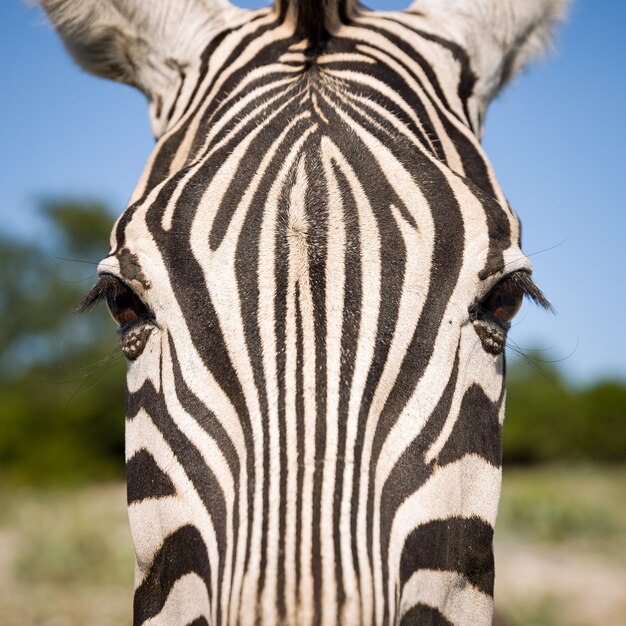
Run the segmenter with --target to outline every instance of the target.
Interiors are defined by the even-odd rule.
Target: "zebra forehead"
[[[456,252],[462,255],[464,228],[452,190],[448,190],[447,201],[431,207],[437,198],[427,199],[413,180],[410,188],[398,193],[375,159],[352,158],[324,135],[317,137],[312,136],[290,155],[284,154],[291,146],[276,150],[272,158],[262,159],[254,171],[237,170],[225,185],[219,170],[213,175],[200,175],[168,193],[161,193],[141,210],[131,207],[127,227],[116,254],[120,261],[120,271],[127,279],[137,281],[147,288],[151,283],[141,269],[141,256],[130,251],[142,248],[142,233],[146,228],[161,250],[170,251],[172,263],[181,264],[188,256],[210,261],[211,257],[231,255],[241,263],[248,259],[254,263],[262,245],[269,245],[279,253],[287,253],[293,247],[313,265],[325,262],[328,246],[358,249],[364,254],[381,245],[386,245],[386,257],[404,256],[408,228],[416,236],[434,239],[432,211],[441,215],[439,237],[456,235],[459,239]],[[338,228],[343,231],[340,240],[332,235]],[[294,143],[301,130],[293,128]],[[391,171],[402,168],[397,163],[388,167]],[[411,176],[402,169],[405,178]]]
[[[125,245],[127,226],[140,205],[151,229],[175,230],[179,237],[192,233],[191,224],[204,227],[213,251],[221,245],[237,213],[248,213],[248,227],[258,214],[275,210],[279,225],[312,239],[321,225],[339,219],[339,213],[327,214],[330,204],[345,206],[359,198],[373,207],[379,228],[393,227],[392,209],[415,229],[426,219],[439,221],[432,236],[454,236],[462,240],[465,228],[478,240],[486,238],[490,247],[487,263],[480,269],[482,278],[502,270],[504,252],[513,246],[519,232],[518,220],[504,199],[463,109],[471,78],[461,52],[441,39],[425,36],[418,47],[423,54],[446,55],[446,61],[456,67],[456,82],[442,81],[432,69],[426,74],[421,56],[408,57],[402,41],[390,42],[388,51],[363,41],[362,26],[341,28],[325,45],[324,53],[313,56],[297,40],[289,39],[275,41],[263,55],[256,54],[231,70],[228,78],[205,80],[196,98],[188,103],[188,113],[159,141],[134,202],[120,221],[116,232],[118,249]],[[383,38],[381,23],[366,25],[367,32]],[[381,22],[397,38],[394,21]],[[354,221],[355,215],[343,210],[341,220]],[[461,204],[473,207],[458,218]],[[302,196],[295,210],[293,197]]]
[[[277,230],[308,245],[312,253],[322,244],[328,228],[341,224],[346,230],[347,244],[368,246],[364,233],[380,239],[397,240],[403,248],[400,224],[434,240],[457,240],[446,256],[447,262],[464,253],[464,240],[470,236],[476,246],[489,247],[489,258],[476,270],[484,278],[502,270],[504,252],[512,246],[511,222],[516,223],[515,215],[474,184],[399,137],[387,144],[366,126],[357,132],[354,125],[342,127],[339,118],[334,128],[324,128],[309,115],[289,124],[295,109],[273,119],[257,121],[268,131],[258,137],[243,158],[238,149],[214,159],[210,155],[192,168],[193,172],[177,172],[163,182],[157,192],[149,194],[141,211],[132,205],[120,222],[127,226],[135,215],[154,236],[162,234],[162,245],[177,248],[179,257],[195,248],[179,245],[186,240],[203,239],[209,242],[206,253],[214,252],[248,232],[259,231],[271,221]],[[118,251],[122,273],[130,279],[147,282],[142,276],[138,257],[128,251],[136,246],[136,235],[119,228]],[[337,118],[337,109],[329,109],[322,114]],[[250,247],[232,251],[246,254]]]

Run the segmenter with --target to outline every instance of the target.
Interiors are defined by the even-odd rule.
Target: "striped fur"
[[[329,2],[320,22],[310,17],[321,6],[307,1],[295,11],[280,1],[273,10],[252,12],[212,38],[197,64],[190,67],[163,117],[163,132],[128,207],[113,230],[111,255],[100,265],[100,274],[118,277],[142,299],[150,314],[122,332],[125,349],[132,345],[128,376],[127,441],[129,516],[137,557],[134,623],[138,625],[324,625],[443,624],[487,626],[492,618],[493,570],[492,539],[499,497],[505,361],[491,321],[470,314],[503,277],[531,266],[519,247],[519,222],[500,190],[476,136],[479,123],[470,111],[478,77],[465,50],[420,12],[376,14]]]

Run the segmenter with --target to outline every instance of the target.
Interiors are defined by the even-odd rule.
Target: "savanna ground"
[[[496,546],[497,564],[497,604],[511,626],[626,626],[626,466],[598,468],[545,466],[528,469],[506,469]],[[0,623],[4,626],[123,626],[131,624],[133,560],[126,515],[124,486],[118,482],[105,485],[67,489],[4,489],[0,498]]]

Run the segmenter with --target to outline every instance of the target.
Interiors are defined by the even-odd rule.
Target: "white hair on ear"
[[[475,93],[484,107],[510,79],[532,59],[541,55],[549,46],[555,23],[564,18],[569,0],[415,0],[409,9],[424,14],[436,29],[443,31],[466,50],[477,78]]]
[[[38,0],[64,41],[67,48],[78,63],[91,73],[135,86],[145,93],[157,109],[180,80],[180,72],[188,65],[197,61],[214,34],[228,23],[231,15],[240,12],[226,0]]]

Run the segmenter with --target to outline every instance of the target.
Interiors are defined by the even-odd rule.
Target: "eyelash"
[[[522,298],[527,297],[536,304],[549,311],[554,312],[553,306],[551,304],[532,279],[530,273],[524,270],[519,270],[503,278],[487,295],[483,300],[483,302],[489,299],[490,295],[497,288],[501,289],[510,296]]]
[[[92,309],[101,301],[117,297],[129,288],[117,278],[110,274],[104,274],[100,276],[98,281],[77,305],[74,309],[80,313],[88,311]]]
[[[554,312],[553,307],[532,279],[530,273],[523,270],[519,270],[503,278],[481,301],[478,305],[473,307],[470,311],[470,316],[477,316],[479,311],[486,311],[486,305],[496,290],[499,290],[512,298],[522,298],[527,297],[538,305],[549,311]],[[110,274],[103,274],[97,282],[76,307],[77,312],[85,312],[90,310],[98,303],[103,300],[107,301],[109,304],[128,294],[143,306],[146,314],[148,310],[135,293],[118,278]]]

